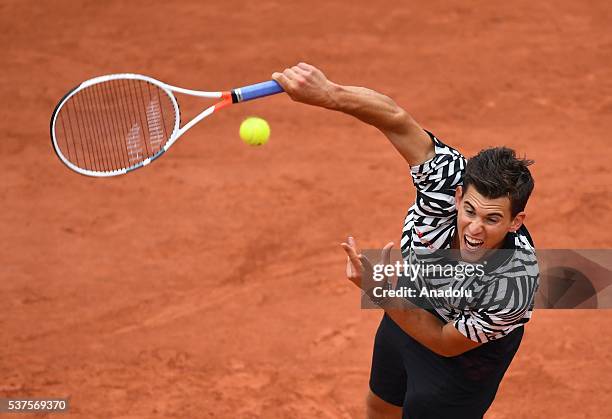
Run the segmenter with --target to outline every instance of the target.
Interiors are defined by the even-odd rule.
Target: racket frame
[[[62,98],[53,111],[50,125],[51,137],[54,150],[61,161],[72,170],[83,175],[95,177],[108,177],[121,175],[148,165],[163,154],[187,131],[202,120],[218,110],[234,103],[238,103],[245,100],[249,100],[281,92],[282,88],[275,82],[266,82],[227,91],[216,91],[212,92],[187,89],[167,84],[151,77],[139,74],[129,73],[119,73],[96,77],[83,82],[71,90]],[[170,99],[175,112],[175,121],[172,133],[163,146],[158,152],[142,161],[126,168],[108,171],[95,171],[79,167],[64,156],[60,148],[55,135],[55,130],[58,114],[66,103],[77,93],[89,87],[105,82],[122,79],[127,80],[141,80],[152,84],[158,87],[167,94]],[[180,109],[174,92],[191,96],[215,99],[220,99],[220,101],[203,110],[182,127],[180,127]],[[243,99],[243,90],[247,92],[247,97]],[[256,93],[249,93],[255,91]]]

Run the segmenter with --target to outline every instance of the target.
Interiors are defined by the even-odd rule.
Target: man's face
[[[466,261],[475,262],[483,258],[493,249],[500,248],[503,244],[506,234],[511,231],[515,231],[521,226],[525,216],[524,211],[513,217],[511,215],[510,198],[502,197],[494,199],[486,198],[477,191],[475,187],[469,186],[464,192],[462,187],[458,187],[455,196],[458,213],[457,224],[457,238],[462,259]]]

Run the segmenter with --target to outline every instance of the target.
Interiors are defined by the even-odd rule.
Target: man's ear
[[[459,209],[463,194],[463,190],[462,186],[458,186],[456,189],[455,194],[455,205],[457,212]]]
[[[514,218],[511,223],[509,227],[509,231],[514,232],[516,232],[522,225],[526,216],[526,212],[519,212]]]

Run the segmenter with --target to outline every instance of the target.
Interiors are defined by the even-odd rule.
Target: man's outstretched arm
[[[391,98],[369,89],[361,87],[339,85],[327,79],[323,72],[309,64],[301,63],[278,73],[273,73],[272,78],[278,82],[289,96],[295,101],[342,112],[355,117],[379,129],[390,141],[407,162],[412,166],[420,164],[434,157],[434,149],[432,141],[428,135],[407,112],[395,103]]]
[[[445,357],[454,357],[477,347],[482,344],[469,339],[458,331],[452,322],[445,324],[432,314],[425,310],[414,305],[404,298],[392,298],[387,300],[379,301],[379,305],[394,322],[406,333],[433,352]],[[346,271],[348,279],[360,288],[365,291],[368,297],[372,297],[371,288],[374,283],[371,278],[372,268],[371,262],[358,252],[354,238],[349,237],[346,243],[340,244],[347,254],[347,266]],[[393,243],[388,243],[383,249],[381,257],[381,264],[390,265],[390,254]]]

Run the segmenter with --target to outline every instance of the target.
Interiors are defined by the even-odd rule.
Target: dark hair
[[[482,150],[475,156],[468,160],[463,182],[463,194],[471,184],[479,193],[488,198],[493,199],[507,195],[510,200],[512,218],[524,210],[530,195],[534,187],[534,181],[528,168],[535,161],[526,159],[517,159],[515,151],[506,147],[496,147]]]

